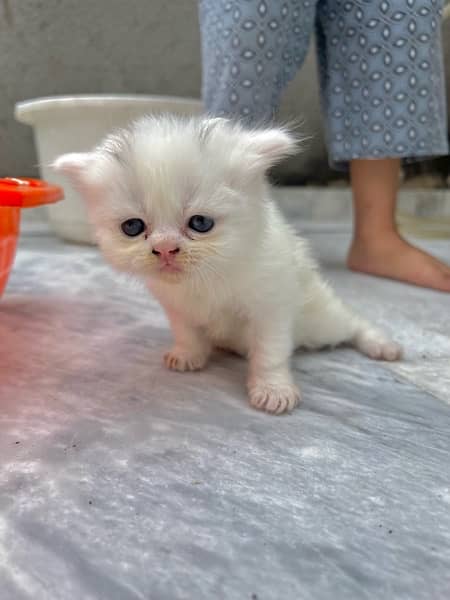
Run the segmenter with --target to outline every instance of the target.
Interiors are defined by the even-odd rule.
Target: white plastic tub
[[[47,208],[50,223],[55,233],[64,239],[80,243],[93,243],[93,238],[87,219],[84,204],[77,194],[67,184],[66,180],[52,171],[49,166],[56,157],[63,153],[89,150],[114,128],[125,126],[133,120],[146,114],[168,113],[191,116],[202,113],[201,101],[188,99],[152,96],[106,95],[84,95],[80,96],[41,98],[18,103],[15,108],[16,119],[33,127],[40,168],[40,174],[42,178],[65,187],[65,200]]]

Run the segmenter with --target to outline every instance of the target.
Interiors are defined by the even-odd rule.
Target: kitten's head
[[[86,200],[90,217],[100,246],[109,262],[119,270],[141,276],[159,278],[175,282],[192,278],[211,281],[214,275],[225,277],[251,254],[264,233],[262,225],[264,176],[267,169],[295,150],[295,141],[282,129],[247,130],[224,119],[203,119],[181,120],[170,117],[146,117],[129,128],[108,136],[93,152],[63,155],[55,161],[54,168],[68,177]]]

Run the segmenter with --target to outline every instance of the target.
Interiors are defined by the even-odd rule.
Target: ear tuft
[[[74,183],[81,183],[86,179],[88,172],[94,161],[94,157],[93,153],[69,153],[61,156],[56,159],[51,166],[56,171],[66,176]]]
[[[282,129],[270,129],[250,132],[247,144],[249,154],[254,156],[255,166],[266,170],[280,161],[287,156],[295,154],[297,150],[297,140],[289,133]]]

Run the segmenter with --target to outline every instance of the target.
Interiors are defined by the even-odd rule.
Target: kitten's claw
[[[175,348],[164,355],[164,363],[168,369],[178,371],[180,372],[201,370],[206,364],[208,357],[206,354],[194,354]]]
[[[279,385],[262,381],[250,386],[249,391],[250,405],[259,410],[263,410],[271,414],[279,415],[283,413],[290,412],[299,404],[301,396],[298,387],[293,384],[283,384]]]
[[[367,356],[375,360],[394,361],[399,360],[402,355],[402,347],[398,344],[388,339],[383,335],[377,332],[369,332],[371,331],[361,333],[356,337],[355,344],[360,351]]]

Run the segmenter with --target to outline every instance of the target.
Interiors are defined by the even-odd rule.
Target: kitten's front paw
[[[249,384],[249,397],[251,406],[259,410],[263,410],[269,413],[277,415],[291,411],[299,404],[301,397],[299,388],[293,384],[275,384],[260,379],[258,382]]]
[[[187,371],[192,371],[201,370],[206,365],[208,358],[208,353],[197,353],[197,354],[175,347],[164,355],[164,363],[168,369],[182,372]]]

